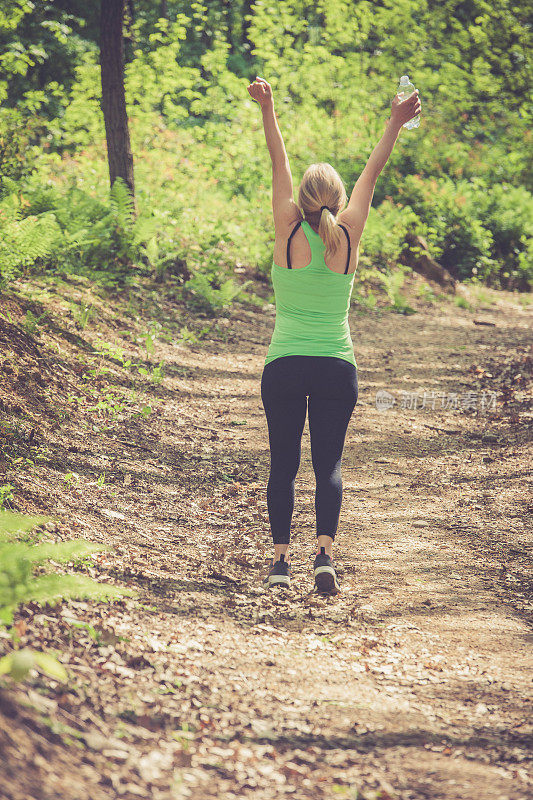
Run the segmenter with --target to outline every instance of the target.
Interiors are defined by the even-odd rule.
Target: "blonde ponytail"
[[[325,258],[334,255],[342,240],[341,230],[336,223],[336,217],[348,201],[343,181],[336,171],[330,164],[322,162],[310,165],[303,175],[299,190],[299,205],[303,212],[305,217],[318,227],[318,232],[325,246]]]
[[[325,245],[325,251],[324,255],[326,258],[335,253],[341,242],[342,237],[340,228],[337,226],[335,217],[331,211],[327,208],[323,208],[320,217],[318,232]]]

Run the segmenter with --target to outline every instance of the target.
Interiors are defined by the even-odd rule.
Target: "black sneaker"
[[[314,572],[315,586],[318,592],[325,594],[336,594],[340,592],[340,587],[332,558],[325,553],[325,547],[321,547],[321,551],[316,555],[314,563]]]
[[[263,583],[266,588],[270,588],[274,586],[282,585],[286,587],[290,587],[290,564],[285,561],[285,555],[281,554],[279,560],[271,565],[268,575],[264,578]]]

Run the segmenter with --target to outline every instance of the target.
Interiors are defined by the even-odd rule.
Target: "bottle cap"
[[[400,85],[405,85],[409,83],[409,77],[406,75],[400,77]]]

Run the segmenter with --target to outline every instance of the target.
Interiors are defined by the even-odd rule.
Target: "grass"
[[[457,307],[466,309],[467,310],[472,310],[472,307],[470,303],[463,297],[461,296],[457,296],[459,297],[454,298],[454,303]]]

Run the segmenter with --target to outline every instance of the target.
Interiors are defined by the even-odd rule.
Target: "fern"
[[[39,564],[49,559],[62,563],[75,560],[106,549],[103,545],[93,543],[80,539],[57,543],[53,542],[46,542],[29,546],[24,542],[17,542],[0,544],[2,552],[3,569],[11,561],[16,561],[24,559],[31,563]]]
[[[231,278],[229,278],[221,285],[218,297],[222,307],[228,306],[242,291],[245,286],[247,285],[252,281],[246,281],[245,284],[239,285]]]
[[[130,596],[134,594],[133,590],[104,583],[83,575],[68,574],[64,575],[48,574],[33,579],[31,600],[41,603],[48,603],[65,598],[76,598],[100,600],[106,600],[126,595]]]
[[[35,576],[32,571],[32,565],[42,564],[51,559],[57,562],[68,562],[77,560],[98,551],[107,550],[106,546],[81,540],[73,540],[59,543],[45,542],[38,544],[18,540],[21,534],[30,530],[37,524],[42,524],[45,518],[39,517],[25,518],[23,515],[5,511],[0,513],[0,623],[11,626],[14,613],[19,604],[30,601],[49,602],[62,597],[89,597],[95,599],[105,599],[122,595],[133,595],[132,590],[101,583],[85,576],[70,574],[63,575],[55,573]]]
[[[157,243],[157,220],[152,216],[140,216],[136,220],[132,232],[132,238],[135,245],[140,245],[144,244],[148,246],[151,240],[155,239]]]
[[[38,261],[52,258],[62,241],[62,233],[54,214],[49,211],[42,215],[13,220],[3,227],[1,231],[0,248],[0,275],[4,281],[18,273],[22,268],[31,266]]]
[[[14,613],[19,604],[31,601],[39,603],[52,603],[57,600],[70,597],[105,600],[123,595],[133,595],[132,590],[101,583],[83,575],[50,573],[36,576],[32,574],[32,565],[41,564],[52,558],[56,562],[73,561],[95,552],[108,549],[104,546],[82,540],[75,540],[57,543],[45,542],[35,545],[27,541],[20,541],[20,537],[27,535],[35,526],[47,521],[42,517],[25,517],[20,514],[3,511],[0,515],[0,625],[12,626]],[[26,648],[16,649],[0,658],[0,675],[8,674],[15,680],[23,680],[34,667],[57,680],[66,681],[68,676],[64,666],[51,654]],[[18,634],[13,629],[11,635],[14,641],[18,641]]]
[[[116,283],[116,279],[133,265],[145,264],[147,259],[156,274],[162,273],[169,254],[158,246],[158,220],[152,210],[136,218],[134,201],[125,182],[117,177],[110,191],[108,202],[103,202],[77,187],[71,186],[65,190],[51,185],[22,185],[7,177],[3,182],[3,193],[0,197],[0,281],[5,284],[27,269],[43,268],[90,275],[106,285]]]
[[[1,195],[11,195],[18,191],[19,187],[17,181],[5,175],[1,175]]]
[[[82,540],[73,540],[59,543],[45,542],[38,544],[19,540],[47,519],[43,517],[26,517],[21,514],[3,511],[0,515],[0,625],[12,626],[14,613],[19,604],[31,601],[39,603],[52,603],[63,598],[81,598],[97,600],[105,600],[123,595],[134,595],[132,590],[101,583],[84,575],[51,573],[35,576],[32,572],[32,565],[41,564],[51,559],[57,562],[73,561],[95,552],[108,549],[104,546]],[[7,674],[17,681],[25,678],[31,669],[37,668],[57,680],[66,681],[68,677],[66,670],[56,657],[47,652],[40,652],[27,647],[21,649],[15,649],[0,658],[0,675]],[[11,634],[14,641],[18,640],[18,633],[12,629]]]
[[[118,228],[122,231],[127,231],[132,229],[134,222],[134,202],[129,189],[126,183],[123,179],[118,177],[114,181],[110,191],[110,204],[113,211]]]
[[[238,284],[231,277],[221,284],[220,289],[216,289],[212,284],[208,276],[203,273],[199,273],[195,275],[184,284],[184,288],[191,293],[190,299],[193,305],[197,306],[212,313],[217,310],[225,308],[230,305],[235,298],[239,295],[243,288],[248,282],[242,286]]]
[[[21,535],[29,532],[37,526],[42,525],[49,520],[43,516],[27,516],[15,512],[3,511],[0,515],[0,542],[11,541],[16,538],[20,538]]]

